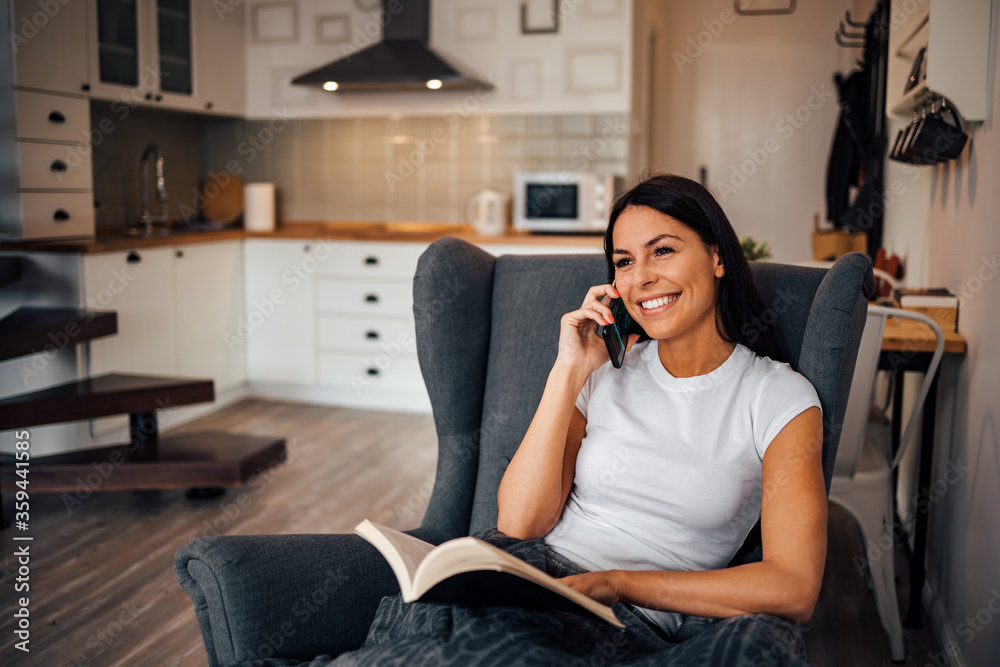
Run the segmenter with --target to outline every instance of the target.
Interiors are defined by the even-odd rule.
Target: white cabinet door
[[[246,114],[246,94],[247,76],[245,52],[245,3],[235,2],[214,2],[200,1],[194,3],[196,93],[201,109],[211,113],[240,116]]]
[[[246,346],[248,379],[252,382],[275,382],[312,385],[317,382],[316,359],[316,338],[315,289],[317,268],[329,254],[318,243],[296,240],[246,239],[244,265],[246,290],[245,317],[235,334],[236,340],[232,344]]]
[[[129,0],[101,5],[97,0],[88,0],[87,27],[91,95],[97,99],[114,100],[133,106],[147,100],[152,101],[158,87],[149,47],[149,26],[151,22],[148,4],[139,0]]]
[[[212,62],[199,63],[201,54],[206,50],[202,43],[213,39],[212,26],[201,20],[219,3],[196,0],[119,0],[111,4],[91,0],[88,13],[91,95],[96,98],[117,101],[121,105],[140,105],[187,110],[205,110],[204,96],[198,71],[214,67]],[[242,59],[242,43],[237,53],[228,56]]]
[[[240,240],[227,242],[196,244],[174,248],[173,273],[176,315],[176,329],[177,371],[178,376],[195,378],[212,377],[217,393],[242,384],[246,378],[246,350],[236,333],[244,316],[244,286],[243,253]]]
[[[175,375],[177,366],[175,338],[176,321],[173,273],[173,250],[168,247],[133,251],[85,255],[83,260],[84,306],[96,310],[113,310],[117,312],[118,335],[95,340],[90,343],[90,368],[93,375],[109,372],[118,372]]]
[[[86,93],[89,75],[87,68],[87,34],[81,27],[85,25],[87,17],[85,0],[40,3],[36,0],[14,0],[13,5],[11,31],[8,38],[15,61],[15,85],[47,91],[76,94]]]

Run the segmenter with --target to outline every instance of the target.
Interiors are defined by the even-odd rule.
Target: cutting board
[[[244,182],[240,177],[224,172],[217,172],[210,175],[201,186],[202,201],[204,204],[202,208],[202,218],[208,221],[223,223],[230,223],[235,221],[243,214],[244,200]]]

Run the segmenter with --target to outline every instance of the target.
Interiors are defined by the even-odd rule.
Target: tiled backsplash
[[[425,117],[251,121],[214,119],[205,125],[206,164],[208,171],[235,170],[246,181],[275,181],[280,219],[289,222],[337,220],[463,222],[465,202],[473,192],[486,187],[511,192],[514,169],[531,170],[609,171],[625,174],[627,169],[628,117],[624,115],[575,115],[567,116],[469,116],[462,118]]]
[[[397,117],[392,118],[239,120],[135,109],[123,120],[108,103],[92,102],[93,126],[98,133],[102,118],[108,118],[114,131],[102,133],[93,150],[95,198],[99,203],[98,229],[134,224],[139,214],[139,164],[142,151],[150,141],[158,145],[164,158],[170,219],[183,219],[198,204],[197,186],[212,174],[227,169],[247,181],[273,181],[277,186],[279,219],[288,222],[341,221],[403,221],[464,222],[465,203],[473,192],[487,187],[510,193],[514,170],[605,171],[627,174],[628,116],[620,115]],[[151,207],[158,207],[151,194]]]
[[[165,179],[168,197],[167,214],[171,220],[182,219],[182,203],[191,206],[205,170],[202,136],[203,117],[178,112],[164,111],[129,106],[120,102],[112,103],[93,100],[91,104],[91,132],[94,196],[97,203],[96,220],[98,230],[136,225],[140,214],[140,160],[146,146],[151,142],[157,145],[164,160]],[[150,180],[149,208],[156,215],[161,208],[153,193],[154,171],[152,163],[149,168]]]

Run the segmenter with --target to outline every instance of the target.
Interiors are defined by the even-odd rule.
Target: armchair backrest
[[[556,354],[561,315],[578,307],[590,286],[605,282],[607,273],[603,255],[507,255],[496,258],[471,244],[451,237],[433,243],[420,258],[414,280],[414,311],[419,362],[430,397],[439,443],[437,474],[431,500],[420,530],[424,538],[437,542],[495,526],[497,517],[496,495],[503,473],[533,418]],[[873,286],[870,259],[859,252],[843,256],[830,270],[752,262],[753,274],[767,306],[758,327],[778,326],[792,366],[814,383],[822,403],[824,415],[824,471],[828,490],[858,345],[864,325],[867,299]],[[742,557],[750,560],[761,557],[751,544]]]

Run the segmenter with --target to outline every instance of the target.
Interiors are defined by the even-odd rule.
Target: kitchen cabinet
[[[242,114],[245,67],[243,53],[243,3],[223,12],[216,11],[222,4],[190,0],[91,0],[89,14],[91,92],[94,97],[117,101],[131,106],[146,105],[183,110],[233,114]]]
[[[245,2],[211,2],[199,1],[195,3],[194,17],[197,34],[195,57],[196,93],[203,111],[224,115],[243,116],[246,110],[246,96],[247,74],[245,51]]]
[[[930,99],[945,96],[967,121],[981,121],[986,118],[990,55],[991,4],[984,0],[930,0],[928,10],[921,12],[905,9],[893,13],[889,50],[891,54],[887,75],[886,105],[891,113],[910,118]],[[923,68],[926,77],[908,91],[904,91],[916,57],[922,48],[925,52]]]
[[[248,357],[248,375],[253,392],[272,397],[358,407],[427,410],[429,403],[416,352],[412,283],[419,257],[429,244],[422,242],[323,241],[301,242],[282,240],[250,239],[246,242],[247,321],[244,328]],[[599,239],[595,238],[594,247],[495,243],[481,246],[494,254],[513,253],[521,254],[601,252]]]
[[[236,328],[243,316],[243,261],[241,241],[222,242],[82,255],[81,290],[84,307],[96,310],[115,310],[118,318],[118,335],[89,342],[89,374],[94,375],[111,372],[123,372],[213,379],[217,393],[242,385],[246,378],[245,357],[242,349],[229,346],[225,335]],[[94,434],[103,434],[114,428],[125,428],[123,418],[94,420]]]
[[[172,279],[173,267],[172,250],[166,247],[133,251],[82,255],[81,278],[82,307],[95,310],[113,310],[117,312],[118,331],[116,335],[89,342],[87,372],[91,376],[112,372],[175,375],[177,362],[174,340],[176,317]],[[97,437],[110,433],[120,433],[119,440],[127,439],[128,417],[117,416],[91,420],[91,435]]]
[[[412,293],[412,282],[419,257],[427,247],[427,243],[383,242],[342,242],[337,244],[335,261],[325,262],[318,268],[317,295],[319,384],[336,390],[347,404],[374,407],[395,405],[402,401],[419,404],[428,401],[416,354]]]
[[[0,234],[15,240],[30,240],[89,237],[94,235],[95,221],[93,204],[91,156],[88,143],[90,116],[89,101],[83,97],[21,89],[0,88],[0,107],[6,110],[7,123],[0,123],[0,153],[8,159],[0,160]]]
[[[84,255],[82,265],[83,306],[95,310],[115,310],[118,315],[118,334],[90,342],[90,374],[95,375],[110,372],[122,372],[172,375],[176,373],[177,359],[174,339],[177,321],[173,280],[173,248],[160,248]]]
[[[3,16],[11,19],[10,29],[2,31],[7,35],[13,58],[13,86],[37,90],[73,94],[86,93],[89,89],[86,32],[80,28],[86,24],[86,0],[62,0],[43,4],[35,0],[12,0],[3,4]]]
[[[242,244],[238,241],[180,246],[174,248],[173,277],[176,320],[176,374],[185,377],[212,377],[217,394],[241,385],[246,381],[246,351],[231,338],[244,318],[244,276]]]
[[[230,345],[245,348],[248,379],[254,383],[277,383],[299,385],[312,385],[316,383],[316,351],[315,274],[320,263],[329,260],[329,251],[320,241],[247,239],[244,249],[245,295],[245,319],[226,337]]]

